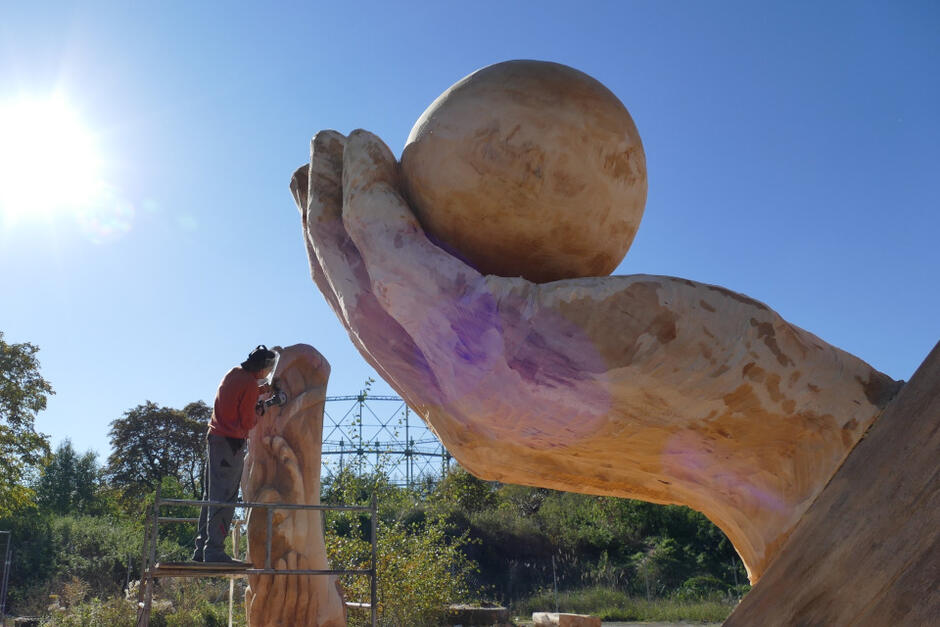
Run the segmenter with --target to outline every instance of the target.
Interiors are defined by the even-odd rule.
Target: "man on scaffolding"
[[[269,395],[271,391],[268,379],[276,363],[276,353],[261,345],[250,353],[247,359],[224,376],[218,388],[207,436],[207,459],[203,500],[233,504],[237,499],[244,462],[248,434],[264,411],[263,395]],[[192,561],[231,564],[241,564],[225,553],[224,544],[234,513],[234,506],[203,505],[200,516]]]

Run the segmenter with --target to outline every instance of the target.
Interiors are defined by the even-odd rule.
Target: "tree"
[[[432,515],[415,524],[401,515],[414,505],[414,493],[393,486],[381,468],[371,473],[358,475],[347,468],[336,476],[329,487],[325,501],[347,505],[368,503],[374,492],[379,505],[376,542],[377,578],[377,606],[380,625],[424,627],[442,624],[447,604],[465,601],[471,596],[467,583],[476,567],[463,552],[468,540],[466,533],[451,537],[443,517]],[[324,512],[326,548],[332,567],[340,569],[369,569],[371,555],[371,528],[369,515],[356,512],[328,510]],[[348,601],[366,601],[370,598],[369,577],[345,575],[340,580]],[[366,613],[350,612],[349,626],[366,626]]]
[[[48,436],[35,432],[34,425],[36,414],[45,408],[48,396],[54,393],[52,386],[40,375],[37,354],[39,348],[30,343],[8,344],[0,331],[0,516],[11,513],[28,502],[33,493],[24,483],[24,478],[34,469],[49,452]]]
[[[127,495],[132,497],[154,489],[163,477],[175,477],[194,496],[199,495],[199,470],[204,463],[206,425],[180,410],[159,406],[149,401],[125,412],[123,417],[112,421],[109,434],[112,450],[108,460],[108,474],[112,485],[123,489]],[[187,408],[191,410],[193,415],[199,415],[200,408],[191,403]]]
[[[444,477],[436,487],[432,496],[436,505],[449,505],[469,513],[477,512],[496,507],[497,503],[497,484],[481,480],[472,475],[458,465]]]
[[[206,456],[205,434],[212,415],[213,409],[201,400],[187,404],[182,410],[190,420],[197,422],[201,425],[198,454],[189,459],[184,472],[184,484],[192,490],[192,495],[201,499],[202,488],[205,484]]]
[[[95,453],[91,450],[79,456],[69,440],[65,440],[57,449],[47,465],[43,468],[36,486],[36,502],[45,510],[58,514],[94,514],[97,506],[97,490],[99,486],[100,474]]]

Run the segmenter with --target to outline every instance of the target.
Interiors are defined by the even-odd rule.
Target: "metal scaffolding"
[[[359,395],[327,396],[325,406],[322,443],[321,474],[323,484],[329,484],[335,475],[347,468],[351,468],[358,474],[381,470],[387,473],[393,484],[411,487],[426,481],[434,482],[447,474],[450,468],[451,457],[432,430],[397,396],[370,395],[362,391]]]
[[[198,500],[161,498],[158,486],[151,517],[145,530],[143,570],[139,598],[138,626],[145,627],[149,624],[154,579],[162,577],[245,577],[251,575],[308,575],[349,574],[371,576],[371,597],[368,603],[346,603],[347,607],[370,610],[372,626],[377,621],[376,586],[376,503],[374,495],[370,506],[344,506],[241,502],[225,504]],[[349,468],[360,474],[379,470],[387,474],[392,483],[412,487],[422,482],[433,482],[446,475],[450,468],[451,457],[430,428],[397,396],[370,395],[364,391],[357,395],[332,396],[326,397],[322,440],[321,481],[328,485],[339,471]],[[370,569],[348,570],[274,570],[271,565],[271,541],[273,514],[276,509],[343,510],[369,512],[371,520],[372,557]],[[243,565],[215,565],[190,562],[158,563],[156,552],[159,525],[166,523],[198,522],[197,518],[162,516],[159,510],[164,507],[197,506],[225,505],[237,508],[266,510],[266,549],[263,568]],[[230,583],[230,625],[233,589]]]
[[[162,498],[158,483],[150,520],[145,528],[144,547],[144,565],[139,593],[137,627],[149,627],[152,604],[154,579],[165,577],[246,577],[252,575],[298,576],[303,575],[362,575],[370,577],[370,603],[346,603],[347,607],[355,607],[370,610],[370,626],[377,627],[377,503],[374,493],[370,506],[329,505],[314,505],[279,503],[242,502],[226,503],[202,500]],[[315,569],[274,569],[272,563],[273,514],[275,510],[353,511],[368,512],[371,520],[371,546],[370,569],[325,570]],[[182,562],[161,563],[156,560],[160,523],[198,523],[199,517],[160,516],[161,508],[178,506],[224,506],[251,510],[258,509],[264,510],[266,515],[264,560],[262,569],[249,563],[231,564],[220,563]],[[229,627],[232,625],[233,586],[230,586],[229,611]],[[237,535],[232,544],[237,552],[238,544]]]

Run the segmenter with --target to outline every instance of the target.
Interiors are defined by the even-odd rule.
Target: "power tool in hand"
[[[287,402],[288,398],[286,392],[281,389],[277,379],[273,379],[271,385],[273,391],[271,396],[266,399],[259,399],[256,404],[256,411],[263,416],[267,408],[275,405],[282,406]]]

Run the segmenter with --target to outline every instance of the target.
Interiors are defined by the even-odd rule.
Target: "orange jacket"
[[[209,426],[209,433],[227,437],[244,439],[255,425],[258,417],[255,411],[255,406],[259,397],[259,388],[254,375],[241,367],[234,367],[223,378],[219,385]]]

